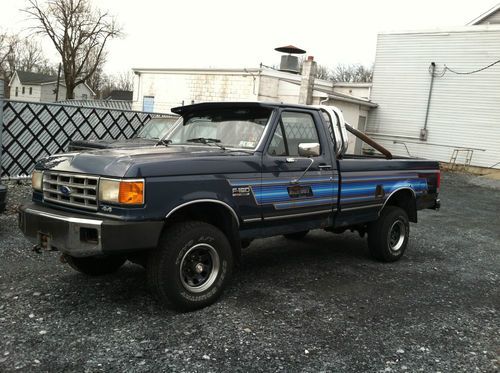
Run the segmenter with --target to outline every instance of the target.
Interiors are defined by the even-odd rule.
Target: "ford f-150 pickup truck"
[[[90,276],[114,272],[127,260],[144,265],[151,290],[162,304],[184,311],[194,310],[211,304],[222,294],[242,250],[255,238],[283,235],[288,239],[301,239],[312,229],[323,229],[337,234],[349,229],[367,235],[369,252],[378,260],[392,262],[400,259],[408,245],[410,222],[417,222],[417,210],[439,208],[440,169],[436,161],[396,158],[368,138],[363,139],[381,150],[386,156],[363,156],[347,155],[348,131],[357,132],[346,124],[341,111],[331,106],[306,106],[257,102],[253,103],[203,103],[171,109],[183,119],[169,139],[150,147],[96,150],[53,155],[38,162],[32,176],[33,200],[19,209],[19,227],[40,249],[60,250],[63,260],[75,269]]]

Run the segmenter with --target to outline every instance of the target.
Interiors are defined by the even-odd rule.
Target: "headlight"
[[[143,204],[144,202],[144,180],[122,180],[106,179],[100,179],[99,188],[99,200],[105,202],[134,205]]]
[[[38,170],[34,170],[32,174],[32,187],[33,189],[38,191],[42,191],[43,185],[43,172]]]

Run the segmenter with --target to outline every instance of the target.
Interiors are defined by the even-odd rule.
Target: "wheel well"
[[[408,215],[409,221],[416,223],[417,221],[417,216],[416,199],[414,193],[409,189],[403,189],[397,191],[391,195],[385,203],[384,206],[397,206],[405,210]]]
[[[229,241],[232,249],[235,262],[238,263],[241,255],[241,243],[239,235],[238,223],[230,210],[222,204],[210,202],[200,202],[187,205],[177,210],[168,217],[166,221],[165,227],[167,227],[178,222],[189,220],[202,221],[215,226],[221,230],[225,234]]]

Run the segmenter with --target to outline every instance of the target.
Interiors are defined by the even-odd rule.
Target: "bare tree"
[[[92,76],[105,58],[105,47],[109,40],[121,36],[121,31],[114,18],[108,12],[93,8],[89,0],[45,0],[43,4],[39,4],[38,0],[27,0],[28,6],[25,11],[30,19],[37,24],[32,28],[37,32],[48,36],[53,43],[62,60],[64,78],[67,92],[65,98],[70,99],[74,98],[74,88],[84,82]]]
[[[89,70],[91,66],[96,66],[93,73],[87,78],[86,82],[91,89],[97,94],[98,98],[103,98],[99,96],[99,92],[100,92],[105,83],[105,75],[103,70],[105,61],[107,57],[107,53],[108,52],[104,51],[100,59],[96,52],[90,54],[87,64]]]
[[[317,65],[315,77],[319,79],[326,80],[331,80],[331,72],[329,68],[323,65]]]
[[[25,38],[23,39],[19,39],[15,44],[12,52],[8,60],[9,68],[11,76],[16,70],[24,71],[37,72],[47,74],[55,74],[56,69],[43,54],[43,50],[38,40],[31,38]]]
[[[133,89],[133,73],[130,71],[125,71],[114,75],[114,83],[115,89],[119,90],[128,91],[132,91]]]
[[[133,73],[127,71],[114,74],[103,74],[100,87],[99,94],[100,98],[105,98],[109,96],[111,92],[115,90],[126,91],[133,91]]]
[[[334,69],[332,73],[331,79],[335,82],[351,82],[349,83],[358,82],[372,82],[372,76],[373,68],[366,68],[365,66],[358,64],[351,64],[347,65],[343,64],[338,64]]]
[[[10,71],[9,67],[9,59],[11,59],[17,44],[18,40],[12,36],[7,33],[3,32],[0,35],[0,74],[4,74]]]

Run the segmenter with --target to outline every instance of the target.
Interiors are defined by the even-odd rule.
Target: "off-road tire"
[[[63,253],[63,260],[71,267],[75,270],[84,274],[91,276],[99,276],[108,274],[116,272],[121,266],[125,263],[126,259],[120,256],[102,256],[96,257],[74,257]]]
[[[233,267],[233,257],[230,244],[224,233],[214,226],[204,222],[195,221],[179,222],[168,228],[163,232],[157,249],[150,252],[147,265],[147,276],[149,286],[153,294],[163,306],[183,312],[191,311],[205,307],[215,302],[221,295],[231,276]],[[193,250],[206,250],[212,261],[212,266],[203,264],[203,269],[212,268],[207,271],[207,280],[199,285],[188,284],[186,279],[191,274],[203,276],[203,272],[198,274],[194,273],[195,265],[191,268],[191,264],[201,260],[203,253],[197,259],[193,259],[192,255],[196,256]],[[216,256],[218,261],[218,270],[215,270]]]
[[[405,252],[408,244],[410,227],[407,213],[402,208],[395,206],[387,206],[382,211],[378,220],[369,224],[368,229],[368,245],[371,256],[376,259],[385,262],[393,262],[399,260]]]

